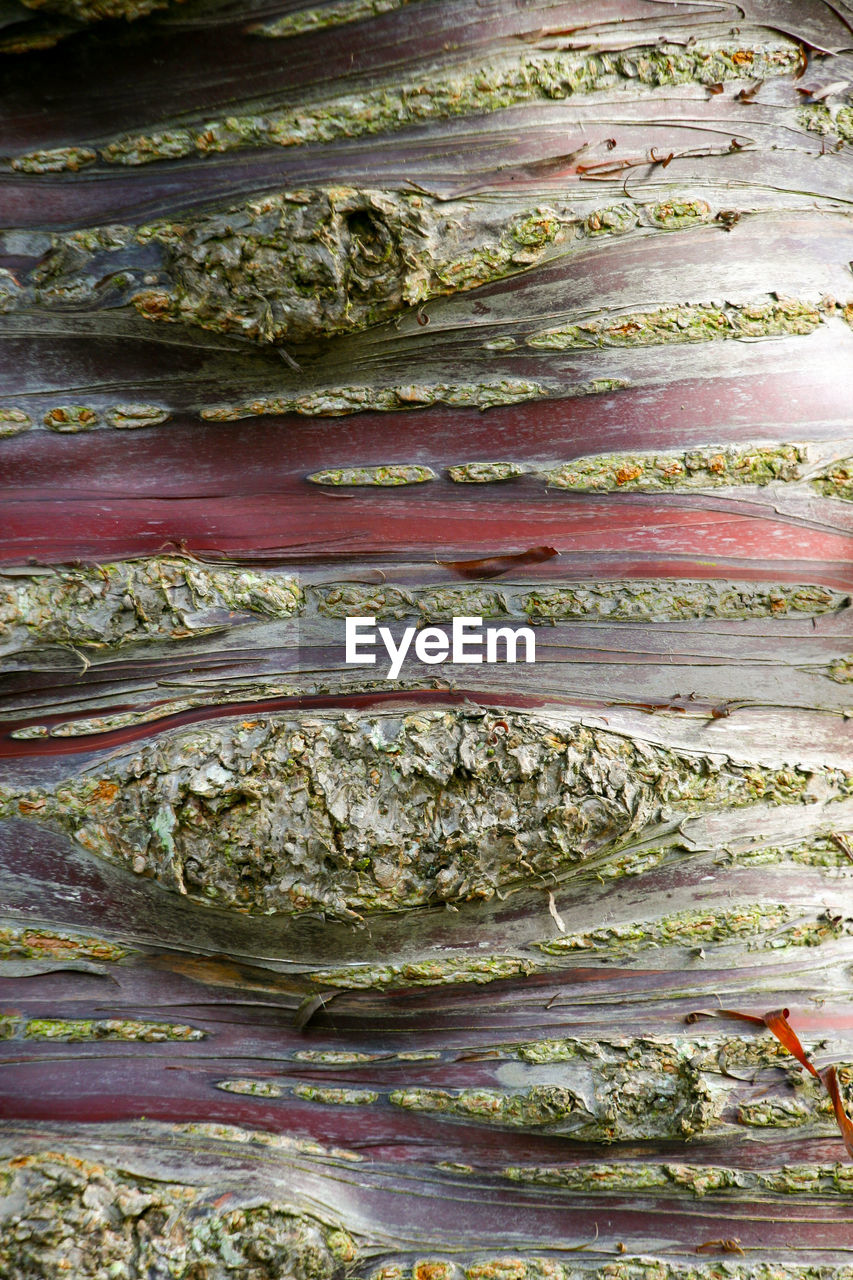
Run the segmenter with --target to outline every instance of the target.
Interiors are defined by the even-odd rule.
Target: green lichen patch
[[[235,612],[270,618],[290,618],[300,611],[304,597],[294,575],[206,564],[183,557],[161,556],[138,561],[114,562],[28,576],[0,576],[0,636],[14,648],[26,648],[41,644],[72,644],[99,648],[155,640],[178,639],[224,626]]]
[[[270,21],[253,25],[250,30],[253,34],[269,38],[285,38],[355,22],[402,8],[413,0],[334,0],[319,7],[298,10]]]
[[[342,1265],[356,1260],[357,1245],[349,1233],[284,1203],[271,1202],[233,1188],[223,1197],[221,1185],[191,1186],[111,1168],[62,1152],[20,1156],[8,1162],[9,1192],[2,1215],[4,1228],[0,1249],[0,1277],[6,1280],[22,1277],[73,1276],[75,1280],[128,1280],[133,1277],[169,1275],[170,1280],[190,1280],[237,1275],[253,1280],[279,1280],[283,1275],[305,1280],[333,1280]]]
[[[853,500],[853,459],[847,458],[834,463],[812,482],[821,494],[828,497],[844,499],[848,501]]]
[[[806,1101],[797,1097],[783,1097],[744,1103],[738,1108],[738,1121],[745,1126],[759,1128],[794,1128],[809,1124],[815,1117],[815,1105],[812,1100]]]
[[[670,947],[699,948],[709,944],[744,941],[748,950],[781,949],[791,946],[815,946],[843,935],[848,929],[844,921],[828,914],[808,921],[797,917],[803,915],[784,905],[746,904],[738,907],[684,912],[652,920],[599,927],[580,934],[565,934],[533,944],[548,955],[562,955],[580,951],[603,952],[609,957],[632,954],[650,948]]]
[[[764,802],[793,805],[823,796],[845,796],[853,790],[852,777],[835,768],[770,768],[738,764],[723,757],[677,751],[577,724],[556,725],[533,715],[456,707],[399,714],[281,714],[203,723],[165,733],[94,772],[62,783],[53,792],[16,792],[5,799],[4,811],[58,822],[86,849],[147,875],[198,903],[258,914],[318,911],[345,918],[365,912],[491,898],[499,891],[601,857],[635,835],[679,815]]]
[[[270,1097],[276,1098],[282,1096],[284,1091],[281,1087],[269,1081],[248,1079],[218,1081],[215,1087],[221,1090],[247,1096]]]
[[[448,468],[448,476],[456,483],[470,483],[479,484],[503,481],[515,478],[523,474],[525,469],[523,465],[508,461],[496,461],[492,462],[474,462],[456,465]]]
[[[360,964],[316,971],[309,975],[312,981],[344,989],[385,989],[397,987],[447,985],[462,983],[484,984],[494,981],[524,977],[535,971],[537,967],[533,961],[513,956],[492,955],[473,958],[438,959],[404,963],[365,965]]]
[[[235,404],[206,407],[199,412],[202,419],[214,421],[231,421],[251,417],[294,413],[304,416],[334,417],[361,412],[387,412],[422,409],[438,405],[469,408],[486,409],[547,397],[552,393],[541,383],[519,378],[501,378],[475,383],[443,383],[340,387],[294,395],[256,398]],[[575,393],[583,393],[584,388],[571,388]]]
[[[368,1105],[377,1102],[379,1095],[376,1091],[345,1088],[333,1088],[308,1085],[295,1087],[293,1091],[294,1095],[304,1100],[329,1105],[357,1106]]]
[[[0,407],[0,439],[18,434],[31,428],[33,424],[30,416],[25,412],[19,409],[11,407]]]
[[[602,880],[617,879],[641,875],[655,868],[666,860],[676,846],[665,846],[661,847],[636,850],[630,850],[623,854],[610,858],[603,864],[596,868],[596,876]]]
[[[24,1020],[22,1016],[12,1013],[2,1013],[0,1016],[0,1040],[14,1039],[20,1035],[24,1025]]]
[[[622,234],[633,229],[640,223],[639,207],[629,201],[595,210],[587,216],[582,225],[582,233],[593,238],[605,235]]]
[[[845,607],[850,597],[844,594],[818,585],[748,583],[657,579],[572,584],[539,587],[522,598],[521,607],[531,620],[594,619],[613,621],[665,621],[698,618],[736,619],[758,617],[818,616]]]
[[[173,1042],[197,1041],[205,1038],[206,1032],[188,1025],[159,1022],[148,1022],[131,1019],[73,1019],[33,1018],[28,1021],[24,1030],[25,1038],[38,1040],[87,1041],[109,1040],[114,1041]]]
[[[504,1127],[563,1134],[579,1141],[601,1142],[666,1139],[685,1141],[712,1130],[718,1120],[718,1103],[701,1071],[691,1061],[688,1053],[674,1044],[649,1038],[626,1042],[619,1052],[600,1051],[560,1072],[560,1084],[539,1084],[513,1091],[488,1088],[454,1090],[419,1088],[396,1090],[389,1095],[389,1102],[406,1109]]]
[[[169,411],[157,405],[138,403],[118,404],[107,411],[105,417],[108,425],[117,429],[134,429],[149,426],[158,425],[166,421],[170,417]]]
[[[312,483],[332,486],[375,487],[391,487],[424,483],[436,478],[435,473],[430,467],[412,464],[389,464],[369,467],[348,467],[328,469],[310,474],[305,478]]]
[[[527,345],[533,348],[558,351],[604,347],[628,347],[675,343],[704,342],[714,340],[812,334],[822,321],[823,313],[817,305],[796,298],[737,306],[720,307],[708,304],[686,305],[591,319],[538,331],[527,337]]]
[[[350,616],[374,616],[378,618],[402,618],[417,611],[412,594],[404,589],[384,584],[348,583],[315,585],[309,589],[312,600],[316,601],[317,612],[323,616],[335,618],[346,618]]]
[[[711,217],[711,208],[704,199],[673,199],[656,204],[648,208],[649,216],[655,225],[668,230],[677,230],[707,222]]]
[[[796,42],[773,36],[762,43],[698,41],[690,46],[662,43],[614,52],[598,51],[593,54],[541,51],[497,55],[484,64],[472,61],[441,73],[432,69],[419,77],[392,81],[360,92],[268,112],[208,120],[203,125],[154,133],[126,134],[101,149],[100,155],[108,164],[135,165],[192,154],[266,145],[290,146],[390,131],[431,120],[483,113],[526,103],[559,100],[630,84],[650,88],[695,83],[708,85],[746,77],[765,79],[795,72],[800,54]]]
[[[114,962],[121,960],[129,954],[128,949],[116,943],[95,937],[69,934],[34,928],[0,927],[0,956],[12,955],[40,959],[84,959]]]
[[[744,1198],[757,1194],[789,1195],[848,1196],[853,1189],[853,1179],[849,1166],[838,1164],[791,1164],[768,1170],[759,1170],[717,1165],[627,1161],[618,1163],[589,1163],[561,1166],[511,1166],[504,1170],[504,1177],[517,1183],[556,1187],[585,1194],[640,1195],[646,1193],[691,1194],[695,1197],[724,1195]]]
[[[834,135],[845,143],[853,143],[853,107],[845,105],[830,108],[825,102],[804,104],[797,112],[799,122],[805,129],[823,136]]]
[[[836,872],[853,871],[853,836],[825,834],[817,834],[808,840],[784,845],[767,845],[759,844],[727,850],[728,857],[734,865],[775,865],[787,861],[810,867],[831,869]],[[851,849],[851,854],[844,851],[847,844]]]
[[[43,422],[51,430],[62,433],[76,433],[91,430],[101,425],[101,419],[99,413],[91,406],[68,405],[53,408],[44,415]]]
[[[418,1260],[413,1264],[411,1274],[413,1280],[455,1280],[459,1273],[459,1267],[456,1263],[436,1258],[425,1258]]]
[[[847,656],[849,657],[836,659],[829,667],[829,672],[830,678],[839,683],[848,683],[853,681],[853,655]]]
[[[755,485],[762,486],[776,482],[794,482],[801,478],[800,464],[807,458],[805,446],[787,445],[725,446],[664,453],[600,454],[577,458],[554,469],[546,475],[550,487],[577,491],[600,492],[640,490],[647,491]]]
[[[450,619],[456,616],[478,616],[484,619],[502,617],[508,613],[508,604],[506,596],[500,592],[480,584],[472,583],[461,587],[436,587],[424,589],[417,594],[415,603],[423,620],[431,622]]]

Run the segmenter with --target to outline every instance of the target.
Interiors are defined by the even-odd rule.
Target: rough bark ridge
[[[2,1128],[0,1278],[257,1280],[851,1280],[853,747],[849,731],[853,522],[853,221],[853,10],[840,0],[573,0],[333,0],[308,8],[298,0],[8,0],[0,12],[0,338],[0,457],[5,487],[0,576],[0,1008]],[[344,619],[371,615],[394,637],[476,615],[503,656],[508,629],[531,628],[536,664],[405,663],[393,682],[378,663],[344,664]]]

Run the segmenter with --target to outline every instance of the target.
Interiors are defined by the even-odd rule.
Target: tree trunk
[[[850,735],[853,334],[851,187],[853,8],[839,0],[574,0],[333,0],[306,10],[295,0],[7,0],[0,17],[3,62],[0,453],[6,485],[0,590],[0,796],[3,1178],[0,1278],[396,1280],[851,1280],[853,1033],[850,1004],[853,752]],[[369,619],[349,654],[347,619]]]

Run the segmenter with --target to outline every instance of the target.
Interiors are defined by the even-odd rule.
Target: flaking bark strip
[[[19,0],[24,5],[31,10],[43,10],[86,23],[96,22],[107,19],[115,20],[121,18],[131,22],[156,10],[167,8],[171,2],[182,4],[183,0]]]
[[[58,1040],[71,1042],[92,1041],[161,1042],[186,1042],[203,1040],[207,1034],[203,1031],[188,1025],[162,1022],[148,1022],[131,1019],[84,1019],[30,1018],[23,1027],[23,1036],[28,1039],[41,1040]]]
[[[584,53],[531,51],[518,55],[498,54],[485,65],[472,61],[447,70],[390,82],[364,91],[255,114],[234,115],[154,132],[127,133],[98,149],[105,163],[135,166],[156,161],[268,145],[292,146],[392,131],[427,121],[489,112],[523,104],[559,100],[629,86],[641,92],[683,84],[712,84],[746,78],[763,79],[795,73],[801,63],[798,43],[755,31],[738,39],[698,41],[690,46],[667,43],[637,46],[618,52]]]
[[[849,840],[853,849],[853,834],[849,837],[842,834],[840,844],[836,833],[818,834],[810,840],[788,845],[758,845],[751,847],[725,848],[725,865],[779,865],[787,861],[806,866],[831,870],[834,875],[853,873],[853,857],[845,852],[844,844]]]
[[[814,333],[824,317],[826,311],[818,305],[797,299],[784,300],[721,307],[708,304],[686,305],[591,319],[538,331],[526,338],[527,347],[543,350],[563,351],[607,347],[634,347],[673,343],[690,343],[730,339],[779,337]],[[833,300],[829,315],[834,313],[836,304]]]
[[[236,1125],[210,1122],[189,1122],[173,1125],[156,1125],[157,1132],[171,1139],[189,1138],[189,1151],[198,1138],[234,1145],[242,1156],[244,1149],[271,1148],[282,1153],[306,1155],[326,1159],[342,1160],[352,1164],[362,1162],[366,1157],[345,1148],[324,1146],[312,1139],[292,1137],[283,1133],[274,1133],[263,1130],[246,1129]],[[146,1139],[152,1125],[150,1121],[146,1125]]]
[[[89,717],[57,722],[52,725],[32,724],[10,731],[10,739],[24,741],[51,738],[72,738],[105,734],[120,729],[140,727],[198,708],[227,707],[233,708],[238,704],[310,695],[334,694],[344,696],[356,693],[388,692],[388,683],[383,679],[347,681],[332,680],[283,683],[279,681],[260,681],[247,685],[234,684],[225,679],[220,686],[183,699],[166,700],[151,707],[95,717]],[[446,690],[446,681],[438,679],[395,681],[397,691]]]
[[[430,959],[401,963],[366,965],[357,964],[316,971],[309,975],[312,981],[343,989],[386,989],[398,987],[448,985],[467,983],[481,985],[495,981],[525,977],[541,968],[535,961],[520,957],[504,955],[493,955],[474,958]]]
[[[336,387],[286,396],[258,397],[231,405],[208,406],[200,409],[200,418],[209,421],[234,421],[252,417],[294,413],[301,416],[334,417],[363,412],[394,412],[425,409],[437,405],[484,410],[496,407],[557,396],[577,396],[612,391],[628,384],[622,380],[596,380],[585,384],[551,385],[527,379],[505,377],[486,379],[477,383],[425,383],[390,386],[362,386]]]
[[[121,945],[101,938],[65,933],[29,927],[0,927],[0,957],[13,956],[38,959],[83,959],[116,962],[129,955],[129,950]]]
[[[730,1067],[744,1068],[773,1069],[780,1066],[794,1071],[798,1080],[803,1077],[798,1065],[792,1063],[790,1053],[776,1040],[765,1034],[747,1034],[739,1036],[691,1036],[671,1037],[649,1036],[604,1036],[593,1039],[575,1037],[535,1041],[502,1046],[507,1055],[536,1065],[577,1061],[604,1064],[631,1064],[641,1055],[657,1054],[662,1064],[667,1064],[673,1055],[688,1058],[701,1072],[724,1076]],[[825,1048],[825,1041],[810,1043],[810,1051]]]
[[[217,1082],[215,1087],[221,1090],[242,1095],[269,1098],[276,1098],[282,1096],[285,1090],[271,1081],[247,1079],[243,1079],[227,1080]]]
[[[244,721],[211,722],[164,734],[99,771],[61,783],[54,792],[5,792],[0,810],[11,815],[55,820],[84,846],[202,904],[257,914],[315,911],[349,919],[366,912],[493,897],[500,890],[601,857],[628,839],[679,814],[765,802],[793,805],[853,793],[853,776],[835,768],[766,768],[652,745],[576,724],[557,726],[532,715],[452,709],[397,715],[263,715]]]
[[[486,618],[525,617],[533,625],[565,620],[666,622],[698,618],[731,619],[819,616],[846,607],[850,595],[821,586],[808,584],[773,584],[690,580],[636,579],[623,581],[567,582],[532,589],[516,583],[497,590],[487,585],[444,586],[405,588],[388,584],[332,583],[306,587],[307,607],[325,617],[344,618],[354,615],[374,615],[380,618],[420,617],[424,622],[438,622],[460,614]]]
[[[579,1166],[508,1166],[503,1175],[511,1181],[527,1185],[554,1187],[590,1195],[688,1194],[698,1198],[723,1196],[728,1200],[766,1194],[784,1196],[849,1196],[853,1190],[853,1168],[848,1164],[791,1163],[772,1169],[751,1169],[732,1166],[670,1162],[625,1161],[619,1163],[587,1162]]]
[[[0,1278],[67,1274],[78,1280],[100,1280],[107,1275],[121,1277],[162,1275],[166,1258],[168,1275],[178,1280],[196,1280],[203,1276],[251,1275],[252,1280],[274,1280],[286,1274],[305,1280],[331,1280],[357,1259],[356,1240],[338,1225],[323,1221],[287,1203],[267,1200],[239,1183],[232,1187],[221,1208],[221,1185],[218,1177],[208,1186],[194,1186],[119,1170],[59,1152],[16,1156],[2,1171],[6,1195],[0,1215]]]
[[[706,446],[678,452],[605,453],[578,457],[570,461],[551,464],[522,464],[510,462],[477,462],[448,467],[448,477],[456,483],[480,483],[499,482],[525,474],[546,480],[548,487],[576,491],[605,492],[636,489],[642,490],[699,489],[746,485],[762,486],[776,482],[795,482],[803,478],[799,465],[807,460],[808,452],[805,445],[756,444],[749,446]]]
[[[140,642],[184,638],[227,626],[234,612],[281,620],[296,615],[303,605],[303,595],[297,579],[291,575],[224,566],[206,565],[188,558],[163,556],[136,561],[116,562],[24,576],[0,575],[0,647],[7,652],[40,644],[68,644],[102,648]]]
[[[635,1255],[620,1241],[619,1257],[600,1264],[592,1258],[567,1262],[550,1255],[546,1256],[503,1254],[496,1256],[479,1255],[476,1261],[466,1262],[455,1256],[448,1258],[433,1256],[419,1261],[410,1267],[395,1263],[386,1265],[372,1272],[368,1280],[853,1280],[853,1267],[842,1264],[768,1261],[752,1259],[746,1262],[731,1260],[728,1256],[721,1261],[724,1253],[738,1252],[740,1246],[734,1241],[732,1250],[716,1249],[717,1259],[704,1262],[680,1261],[644,1253]],[[593,1249],[593,1238],[568,1248],[580,1250]],[[611,1252],[607,1247],[598,1246],[597,1250]]]
[[[310,1085],[294,1087],[293,1094],[303,1100],[327,1105],[350,1106],[360,1106],[374,1104],[380,1096],[376,1091],[345,1088],[332,1088]]]
[[[321,6],[302,9],[270,21],[253,24],[248,30],[253,34],[268,38],[285,38],[347,24],[401,9],[414,0],[334,0]]]
[[[453,482],[460,483],[476,484],[501,482],[517,478],[529,470],[525,465],[508,461],[497,461],[487,462],[483,461],[456,465],[448,468],[448,475]]]
[[[636,580],[624,582],[587,583],[537,588],[522,599],[522,609],[531,618],[561,620],[588,618],[612,621],[665,621],[698,618],[740,619],[754,617],[816,616],[847,606],[850,597],[826,587],[788,584],[772,585],[715,581],[691,581]]]
[[[311,483],[330,486],[376,487],[394,487],[421,484],[435,479],[435,473],[430,467],[414,464],[389,464],[384,466],[364,467],[346,467],[325,470],[309,474],[306,478]]]
[[[824,942],[840,938],[851,932],[850,923],[826,910],[811,919],[804,919],[804,912],[781,904],[776,906],[755,903],[722,909],[684,912],[651,920],[599,927],[580,934],[565,934],[532,944],[548,955],[563,955],[581,951],[604,952],[608,958],[626,956],[652,948],[676,947],[694,949],[713,944],[735,942],[746,943],[746,950],[781,949],[793,946],[818,946]]]
[[[700,448],[677,453],[600,454],[577,458],[550,471],[546,478],[550,487],[578,491],[605,492],[636,489],[641,490],[702,489],[747,485],[764,486],[773,483],[792,483],[802,478],[801,465],[807,458],[807,449],[801,445],[766,445],[746,447],[723,446],[716,448]]]

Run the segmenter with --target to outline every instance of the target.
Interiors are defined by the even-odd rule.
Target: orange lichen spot
[[[42,797],[34,800],[30,800],[23,798],[18,800],[18,806],[19,812],[23,815],[28,815],[39,812],[45,808],[46,800]]]
[[[105,779],[100,781],[90,796],[91,803],[96,804],[108,804],[114,800],[119,791],[119,786],[114,782]]]
[[[172,300],[169,294],[162,292],[148,291],[137,295],[133,300],[135,306],[143,315],[153,318],[157,318],[169,314],[172,304]]]
[[[425,1260],[416,1262],[413,1268],[413,1280],[449,1280],[453,1273],[453,1267],[449,1262],[440,1260],[431,1261]]]

